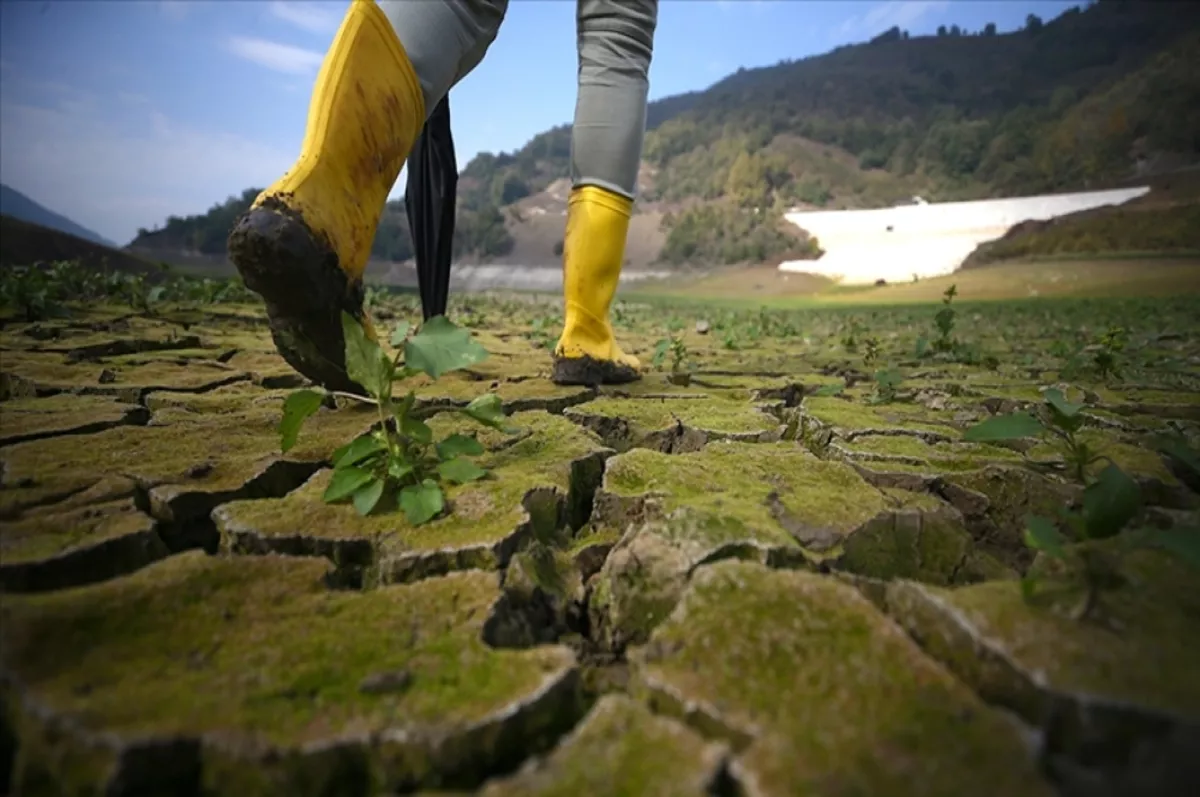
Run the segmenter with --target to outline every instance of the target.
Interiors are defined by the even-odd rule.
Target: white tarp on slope
[[[953,272],[978,244],[1001,237],[1010,227],[1026,220],[1043,220],[1096,207],[1121,204],[1149,192],[1148,186],[1128,189],[963,202],[935,203],[866,210],[802,212],[784,214],[786,219],[816,236],[825,254],[817,261],[788,261],[778,267],[783,271],[812,273],[837,279],[846,284],[870,284],[882,279],[892,282],[945,275]]]

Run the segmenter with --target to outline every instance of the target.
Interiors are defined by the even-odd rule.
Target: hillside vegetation
[[[140,257],[127,251],[113,248],[53,228],[32,223],[7,215],[0,215],[0,270],[37,264],[73,261],[92,271],[107,272],[117,271],[126,273],[152,275],[165,271],[165,264]]]
[[[4,184],[0,184],[0,215],[58,231],[102,246],[113,247],[118,246],[108,239],[68,218],[45,207],[18,191]]]
[[[717,264],[817,256],[819,246],[781,220],[789,206],[844,208],[882,206],[919,194],[938,201],[1101,187],[1143,173],[1194,162],[1200,157],[1200,75],[1194,56],[1200,49],[1200,8],[1195,4],[1105,0],[1045,22],[1031,15],[1022,31],[999,35],[992,24],[975,34],[944,27],[935,36],[913,37],[896,27],[865,44],[842,47],[824,55],[758,69],[742,69],[704,91],[667,98],[650,105],[639,211],[661,216],[660,262],[684,265]],[[503,259],[532,265],[554,262],[553,251],[513,251],[526,218],[549,186],[569,173],[570,127],[562,125],[538,135],[517,152],[477,155],[461,172],[455,249],[459,258]],[[164,228],[139,233],[135,247],[189,248],[217,255],[233,220],[257,193],[251,189],[200,216],[168,219]],[[390,203],[372,251],[379,260],[407,260],[412,254],[402,203]]]
[[[1014,226],[1001,238],[980,244],[963,263],[963,269],[1008,261],[1037,260],[1091,256],[1121,256],[1140,257],[1150,254],[1165,256],[1194,257],[1200,254],[1200,170],[1162,176],[1150,181],[1150,193],[1116,207],[1102,207],[1069,214],[1044,221],[1030,220]]]

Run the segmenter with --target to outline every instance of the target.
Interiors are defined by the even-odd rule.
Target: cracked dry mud
[[[376,795],[397,793],[511,795],[1094,795],[1193,794],[1200,782],[1200,614],[1195,571],[1157,552],[1129,558],[1129,582],[1106,597],[1106,623],[1079,622],[1022,601],[1019,577],[1040,564],[1022,541],[1026,513],[1052,514],[1080,499],[1051,446],[964,443],[962,430],[985,418],[1040,402],[1040,388],[1058,385],[1087,405],[1086,439],[1140,481],[1154,525],[1196,527],[1197,484],[1145,444],[1146,434],[1173,428],[1195,443],[1200,433],[1200,337],[1160,328],[1187,316],[1111,310],[1144,336],[1146,363],[1169,357],[1184,365],[1114,381],[1068,374],[1044,349],[1044,332],[983,308],[984,343],[1003,362],[998,370],[909,356],[921,310],[874,311],[871,324],[898,333],[888,352],[907,372],[900,399],[876,404],[859,355],[842,347],[843,316],[796,313],[804,336],[764,335],[758,313],[741,322],[757,341],[732,348],[716,336],[687,336],[695,370],[686,386],[657,373],[620,388],[564,388],[549,383],[549,352],[527,338],[537,303],[472,297],[465,315],[481,320],[473,331],[492,356],[466,372],[411,383],[438,431],[472,430],[447,410],[489,390],[501,396],[515,432],[481,431],[487,479],[447,489],[448,513],[416,529],[395,512],[361,518],[348,506],[323,503],[331,452],[371,426],[375,413],[340,403],[317,412],[286,456],[279,451],[278,420],[286,392],[305,383],[275,354],[258,309],[169,311],[144,318],[98,308],[40,324],[4,323],[0,345],[0,791],[32,795]],[[647,359],[661,331],[661,312],[627,305],[617,326],[632,352]],[[840,396],[817,393],[851,375]]]

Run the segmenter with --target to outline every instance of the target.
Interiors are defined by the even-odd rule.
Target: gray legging
[[[574,185],[595,185],[634,199],[644,135],[649,71],[659,0],[577,0],[578,93],[572,135],[571,177]],[[498,32],[509,0],[380,0],[379,5],[390,21],[411,60],[422,87],[427,113],[431,112],[452,87],[478,65]]]

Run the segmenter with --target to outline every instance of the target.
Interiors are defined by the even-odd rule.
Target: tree
[[[995,23],[989,22],[984,26],[982,33],[983,36],[991,37],[997,35],[997,28]]]
[[[1026,18],[1025,30],[1035,34],[1043,28],[1043,22],[1041,18],[1035,14],[1029,13]]]
[[[940,25],[937,29],[937,37],[946,37],[948,34],[948,28],[944,25]]]

